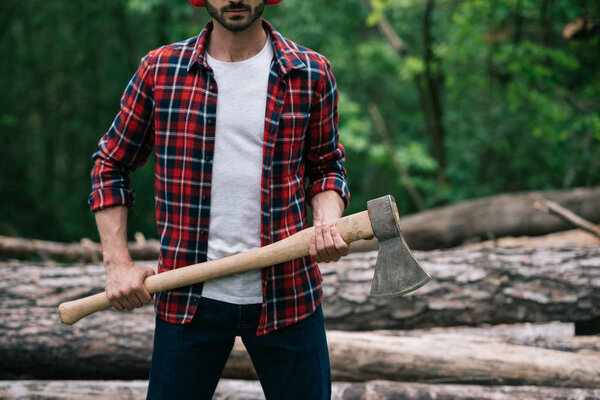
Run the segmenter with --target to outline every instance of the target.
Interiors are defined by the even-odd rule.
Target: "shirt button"
[[[205,160],[206,162],[210,162],[211,161],[211,157],[209,156],[205,156]]]
[[[209,87],[209,89],[211,92],[214,91],[215,87],[212,83]]]
[[[214,120],[212,119],[208,119],[207,122],[208,125],[211,126],[214,124]]]
[[[208,197],[205,195],[202,196],[202,201],[206,201]]]

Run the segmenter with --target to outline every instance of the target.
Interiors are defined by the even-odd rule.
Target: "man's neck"
[[[208,45],[208,52],[210,56],[220,61],[231,62],[243,61],[252,57],[260,52],[264,46],[267,39],[267,34],[262,25],[262,20],[259,18],[249,27],[245,31],[234,32],[225,28],[216,21],[214,21],[213,26]]]

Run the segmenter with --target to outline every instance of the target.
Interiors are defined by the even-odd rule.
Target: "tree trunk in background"
[[[419,97],[419,102],[426,129],[426,133],[429,137],[431,142],[431,152],[438,165],[437,177],[438,183],[443,183],[445,179],[446,162],[445,129],[443,122],[443,112],[442,96],[444,81],[444,77],[440,67],[441,61],[435,54],[433,50],[435,45],[432,30],[433,23],[432,19],[435,6],[435,0],[427,0],[424,11],[422,24],[423,46],[423,53],[422,58],[425,72],[416,76],[414,80]],[[386,17],[381,15],[378,22],[378,28],[383,37],[387,42],[401,57],[411,52],[410,48],[399,36]],[[368,2],[373,10],[373,1]]]
[[[428,134],[432,143],[431,147],[434,157],[438,164],[437,180],[439,184],[445,183],[446,163],[445,130],[443,122],[443,104],[442,104],[444,77],[441,71],[441,61],[435,54],[433,49],[435,45],[432,30],[433,22],[432,20],[435,7],[435,0],[427,0],[425,7],[423,21],[423,54],[424,72],[422,77],[417,77],[418,81],[417,85],[421,86],[419,92],[422,97],[421,104],[424,116]]]

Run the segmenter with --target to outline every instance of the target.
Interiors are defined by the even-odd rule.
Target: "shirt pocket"
[[[293,113],[287,112],[280,115],[278,130],[275,143],[275,150],[273,156],[273,173],[277,175],[295,175],[300,169],[302,164],[305,151],[305,140],[310,118],[310,114],[306,113]]]
[[[283,135],[283,136],[288,138],[299,135],[303,137],[309,124],[310,115],[309,113],[299,112],[285,112],[281,114],[279,124],[279,130]]]

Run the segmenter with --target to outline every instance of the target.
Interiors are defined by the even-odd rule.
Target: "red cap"
[[[198,7],[205,7],[205,0],[189,0],[189,1],[193,6]],[[266,5],[275,5],[281,2],[283,0],[266,0]]]

